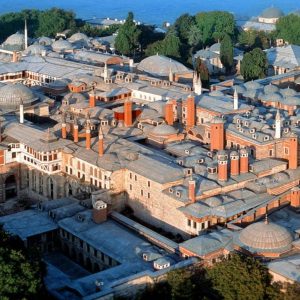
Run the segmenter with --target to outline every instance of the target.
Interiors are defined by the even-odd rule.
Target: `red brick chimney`
[[[87,124],[86,131],[86,148],[88,151],[91,147],[91,133],[90,126],[91,125]]]
[[[239,156],[238,152],[234,151],[232,151],[230,155],[230,160],[231,164],[230,167],[231,176],[235,176],[239,175],[239,164],[240,164],[239,160]]]
[[[293,138],[292,136],[288,141],[289,141],[289,155],[288,159],[289,163],[289,168],[292,169],[297,169],[298,165],[298,140],[297,136],[293,134]]]
[[[18,55],[16,51],[13,51],[12,62],[14,63],[18,62]]]
[[[210,130],[211,128],[210,139],[210,149],[211,151],[216,150],[222,150],[224,149],[225,137],[224,124],[224,120],[218,117],[216,117],[211,121],[211,125]]]
[[[127,100],[124,103],[124,123],[126,127],[128,127],[132,126],[133,121],[132,120],[132,102]]]
[[[190,96],[189,96],[186,101],[186,110],[187,108],[186,126],[189,128],[194,126],[195,124],[195,101],[194,97]]]
[[[195,180],[191,179],[190,181],[189,179],[188,186],[188,196],[190,201],[194,203],[196,202],[196,193],[195,188],[196,190],[196,184]]]
[[[92,218],[95,223],[98,224],[105,222],[107,219],[107,204],[104,202],[100,200],[97,200],[93,205]]]
[[[101,126],[100,125],[99,131],[99,136],[98,134],[99,139],[98,142],[98,153],[100,157],[103,156],[104,152],[104,137],[103,132]]]
[[[173,106],[172,102],[167,102],[165,106],[165,120],[168,125],[173,125],[174,121],[173,110]]]
[[[94,92],[93,93],[89,95],[89,107],[92,108],[96,106],[96,96]]]
[[[300,189],[299,187],[296,187],[292,188],[290,196],[291,200],[290,199],[290,204],[292,207],[296,207],[299,208],[300,206]]]
[[[244,148],[240,150],[240,172],[241,174],[246,173],[248,173],[249,169],[249,160],[248,153],[247,149]]]
[[[221,181],[227,181],[228,179],[228,167],[227,169],[228,163],[228,157],[226,153],[220,152],[222,153],[218,153],[218,180]]]

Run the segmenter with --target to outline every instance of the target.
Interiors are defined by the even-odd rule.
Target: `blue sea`
[[[234,13],[237,19],[243,19],[247,17],[256,16],[264,9],[268,7],[273,6],[280,8],[286,13],[300,9],[300,1],[298,0],[206,0],[0,0],[0,14],[8,12],[17,11],[30,8],[43,9],[54,7],[58,7],[74,11],[78,17],[85,19],[90,19],[94,17],[100,17],[98,18],[108,17],[122,19],[126,17],[128,11],[133,11],[136,19],[143,22],[159,25],[166,21],[172,23],[179,16],[184,13],[195,14],[200,11],[219,10],[225,10]]]

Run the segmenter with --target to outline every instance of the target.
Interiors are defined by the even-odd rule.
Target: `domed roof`
[[[17,109],[22,101],[25,107],[26,106],[30,105],[39,99],[38,98],[38,97],[34,95],[32,91],[27,87],[25,85],[21,84],[17,83],[19,84],[8,84],[0,88],[0,107],[2,107],[12,109]]]
[[[27,55],[42,55],[42,53],[47,51],[47,48],[46,50],[45,46],[37,44],[32,44],[34,45],[30,45],[26,50],[25,49],[23,53]]]
[[[213,52],[220,52],[221,43],[216,43],[212,45],[209,49]]]
[[[282,101],[283,98],[281,94],[276,92],[272,93],[270,93],[262,94],[260,97],[261,100],[268,101],[275,101],[279,102]]]
[[[55,52],[59,52],[68,50],[72,50],[73,48],[72,44],[68,41],[66,40],[60,39],[56,41],[52,44],[52,48]]]
[[[172,59],[165,56],[159,55],[154,55],[149,57],[148,57],[141,61],[137,66],[138,70],[142,71],[155,76],[161,76],[165,77],[169,76],[170,70],[174,73],[188,72],[190,70],[182,64]]]
[[[289,88],[283,89],[281,89],[280,92],[284,97],[293,96],[297,95],[297,92],[295,90],[288,87]]]
[[[161,125],[156,126],[151,132],[152,135],[163,136],[165,136],[177,134],[178,131],[173,127],[169,125],[165,124],[161,124]]]
[[[270,7],[266,9],[261,13],[260,17],[263,18],[270,19],[275,18],[279,18],[285,15],[284,14],[281,9],[279,9],[275,7]]]
[[[281,226],[274,223],[264,222],[258,222],[250,225],[241,231],[239,238],[240,242],[251,250],[264,252],[262,251],[271,252],[286,251],[291,249],[291,244],[293,240],[292,236],[289,231],[285,228]]]
[[[86,97],[83,94],[79,93],[68,93],[68,94],[64,96],[63,100],[70,102],[68,103],[71,104],[78,103],[82,103],[87,101]]]
[[[290,97],[286,97],[282,102],[283,104],[295,106],[300,106],[300,97],[294,96],[288,96]]]
[[[42,37],[38,39],[38,43],[41,45],[46,46],[50,46],[53,42],[51,38],[47,37]]]
[[[217,197],[211,197],[207,199],[206,198],[205,202],[208,206],[212,207],[216,207],[222,205],[222,200]]]
[[[270,84],[268,86],[267,84],[264,88],[264,93],[274,93],[279,91],[279,88],[277,86]]]
[[[12,45],[10,46],[17,45],[24,45],[25,41],[25,37],[24,34],[22,34],[18,32],[10,36],[5,40],[4,44],[7,45]]]
[[[260,83],[253,81],[248,81],[250,82],[247,82],[243,85],[245,86],[247,90],[260,89],[263,87]]]
[[[244,93],[246,90],[246,88],[244,86],[240,85],[235,85],[232,87],[232,91],[236,91],[235,90],[240,94]]]
[[[224,97],[224,95],[221,91],[217,90],[211,92],[210,91],[209,96],[218,97]]]
[[[87,35],[83,33],[78,32],[78,33],[73,34],[69,39],[70,42],[83,41],[81,40],[85,41],[88,41],[89,39]]]

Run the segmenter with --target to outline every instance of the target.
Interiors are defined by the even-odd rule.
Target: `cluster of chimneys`
[[[133,122],[132,106],[132,102],[130,101],[125,101],[124,104],[124,124],[127,128],[128,127],[132,126]],[[87,118],[86,123],[85,137],[86,141],[86,148],[87,150],[91,149],[91,125],[90,120],[91,119]],[[104,135],[101,127],[100,125],[98,136],[98,150],[99,156],[103,156],[104,152]],[[72,132],[74,143],[78,143],[79,139],[79,126],[76,120],[75,118]],[[67,139],[67,124],[64,115],[63,116],[62,121],[61,134],[63,139]],[[94,93],[90,95],[90,108],[95,107],[96,103],[96,98],[95,93]]]
[[[244,173],[248,173],[249,169],[249,163],[248,152],[246,149],[242,149],[238,152],[233,150],[230,155],[230,176],[236,176]],[[222,151],[218,153],[218,181],[228,181],[228,156],[226,152]],[[188,197],[191,202],[194,203],[196,202],[196,181],[192,179],[188,181]]]

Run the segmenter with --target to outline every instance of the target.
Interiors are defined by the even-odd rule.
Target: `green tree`
[[[247,51],[252,50],[255,48],[268,49],[272,44],[272,40],[274,40],[275,36],[275,32],[268,33],[261,31],[252,30],[248,30],[246,31],[242,31],[239,33],[238,40],[239,43],[242,48]]]
[[[241,63],[241,73],[244,78],[245,81],[247,81],[265,77],[268,67],[268,63],[267,59],[266,54],[265,52],[258,48],[256,48],[251,51],[245,54]]]
[[[167,277],[167,281],[170,287],[171,294],[171,298],[172,300],[191,299],[193,296],[193,291],[194,287],[192,283],[191,277],[191,273],[189,271],[182,269],[178,269],[180,270],[175,270],[168,273]]]
[[[208,69],[205,63],[198,57],[195,62],[195,70],[200,77],[202,82],[203,87],[208,88],[209,88],[210,77]]]
[[[164,39],[165,35],[164,33],[157,32],[155,31],[155,27],[151,25],[147,25],[143,24],[141,25],[138,26],[138,27],[141,31],[139,42],[141,46],[142,50],[147,48],[150,44],[152,44],[156,42]]]
[[[189,15],[190,14],[183,14],[175,21],[174,26],[176,30],[181,41],[182,42],[186,43],[188,40],[189,35],[191,27],[194,25],[195,25],[195,19],[194,17]]]
[[[222,63],[225,67],[227,71],[230,71],[232,69],[233,65],[233,61],[234,53],[233,44],[231,39],[229,35],[226,34],[222,40],[221,42],[220,49],[220,58]]]
[[[213,268],[207,270],[207,278],[211,281],[212,287],[216,294],[221,298],[225,300],[260,300],[267,299],[267,288],[271,286],[271,276],[268,272],[267,268],[254,259],[249,257],[245,258],[236,254],[214,265]]]
[[[42,279],[44,274],[44,269],[41,262],[40,256],[32,248],[29,252],[23,248],[22,243],[19,239],[10,236],[0,229],[0,291],[1,299],[5,300],[14,299],[41,299],[41,297],[45,297],[45,292]]]
[[[77,26],[76,25],[75,19],[75,15],[73,12],[69,11],[65,11],[61,9],[55,8],[53,8],[40,13],[38,19],[38,28],[36,32],[36,36],[42,36],[55,37],[56,33],[61,32],[67,29],[72,29]]]
[[[134,21],[134,16],[132,12],[129,12],[127,18],[125,22],[120,28],[118,32],[118,34],[115,41],[115,47],[118,52],[125,55],[135,55],[135,52],[139,45],[139,39],[141,32],[141,31],[137,26]]]
[[[195,50],[199,49],[202,45],[202,35],[201,31],[198,27],[197,25],[192,25],[188,34],[188,44],[193,47],[195,48]]]
[[[181,46],[182,46],[179,38],[176,33],[176,32],[173,28],[168,31],[168,32],[166,36],[163,40],[159,41],[156,42],[148,46],[146,50],[146,55],[149,56],[157,54],[157,53],[163,55],[168,56],[174,58],[180,58],[181,56]]]
[[[300,45],[300,16],[294,14],[290,14],[280,18],[276,24],[277,37],[280,38],[284,39],[286,41],[291,44]]]
[[[202,38],[203,45],[207,45],[211,44],[219,39],[221,39],[227,34],[232,37],[236,36],[235,35],[236,29],[234,17],[231,13],[226,12],[222,11],[214,11],[210,12],[202,12],[197,14],[195,18],[196,18],[196,23],[201,32]]]
[[[292,284],[288,284],[286,289],[286,293],[284,295],[283,300],[297,300],[299,299],[300,291],[300,283],[296,282]]]

